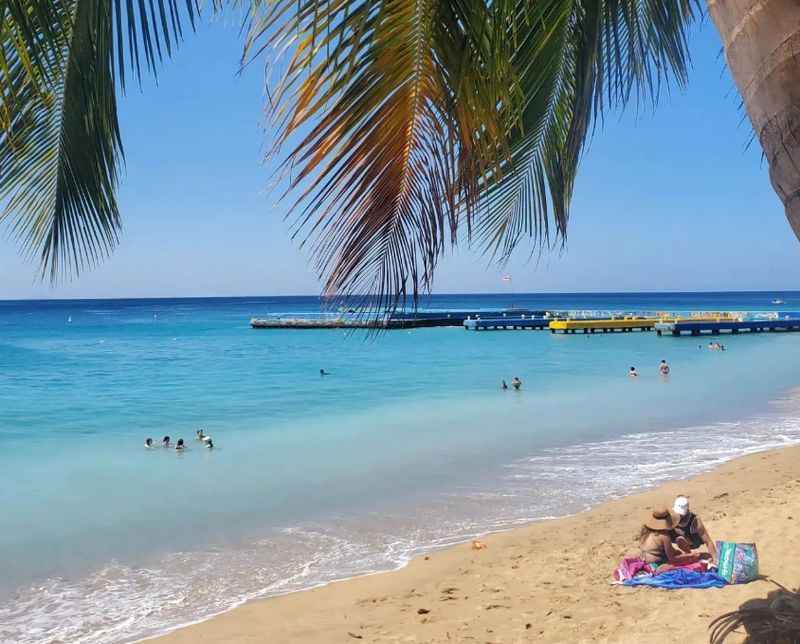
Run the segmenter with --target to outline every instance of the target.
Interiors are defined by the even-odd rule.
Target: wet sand
[[[609,585],[610,575],[621,556],[638,551],[635,540],[644,511],[656,505],[668,505],[677,493],[689,495],[693,510],[702,517],[714,539],[757,543],[762,574],[794,589],[800,581],[800,446],[742,457],[689,480],[670,482],[651,491],[608,502],[575,516],[535,524],[479,539],[487,547],[477,550],[467,543],[417,558],[401,570],[352,579],[285,596],[252,602],[232,611],[157,639],[158,644],[224,643],[315,644],[370,642],[456,643],[579,642],[708,642],[708,623],[718,615],[735,609],[747,599],[764,597],[776,587],[767,580],[718,589],[669,591]],[[728,642],[741,642],[743,637],[733,636]]]

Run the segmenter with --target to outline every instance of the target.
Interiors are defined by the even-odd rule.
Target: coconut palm
[[[669,83],[685,84],[688,66],[687,28],[703,11],[695,0],[215,0],[205,12],[234,10],[245,19],[243,64],[266,64],[275,137],[271,153],[281,156],[279,184],[296,217],[295,235],[312,246],[326,294],[364,296],[366,302],[389,308],[429,287],[439,258],[449,246],[464,238],[504,261],[523,238],[539,250],[564,242],[572,190],[584,142],[604,112],[637,101],[655,101]],[[25,250],[39,257],[44,275],[72,274],[96,262],[114,247],[121,226],[115,191],[123,152],[115,104],[128,79],[154,72],[201,16],[197,0],[2,0],[0,15],[3,47],[0,56],[0,198],[6,202],[3,216]],[[708,11],[724,40],[726,57],[770,167],[772,181],[795,231],[800,233],[800,4],[795,0],[708,0]]]

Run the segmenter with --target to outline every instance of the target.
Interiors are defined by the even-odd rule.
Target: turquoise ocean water
[[[375,337],[346,331],[251,330],[251,315],[320,313],[318,298],[277,298],[0,302],[0,508],[0,642],[129,642],[216,614],[249,599],[297,590],[356,574],[396,567],[422,551],[532,520],[563,515],[664,480],[686,476],[742,453],[800,441],[799,334],[724,335],[725,353],[697,347],[708,341],[643,333],[563,336],[533,331],[472,333],[453,328],[392,331]],[[434,296],[422,304],[426,308],[502,308],[510,305],[545,309],[655,311],[800,309],[800,293],[706,293],[702,294],[486,295]],[[145,437],[185,438],[189,450],[143,449]],[[522,392],[500,391],[499,382],[517,375],[524,381]],[[213,452],[192,439],[199,426],[215,439]],[[673,366],[668,380],[656,374],[662,357]],[[637,381],[626,377],[631,364],[642,374]]]

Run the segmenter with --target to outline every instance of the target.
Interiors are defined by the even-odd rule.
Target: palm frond
[[[294,47],[283,74],[272,90],[272,113],[279,131],[278,144],[285,144],[297,133],[283,167],[290,171],[289,190],[296,190],[297,233],[312,241],[319,271],[325,276],[325,294],[359,297],[378,308],[391,308],[428,286],[445,244],[456,237],[461,209],[469,210],[476,197],[472,178],[491,163],[496,136],[505,129],[497,126],[500,79],[490,77],[482,63],[488,42],[468,42],[467,25],[475,18],[461,10],[471,8],[467,3],[421,0],[360,1],[278,0],[250,28],[249,49]]]
[[[0,164],[3,173],[0,194],[7,202],[0,221],[13,220],[10,228],[28,254],[39,253],[42,269],[53,279],[60,271],[71,273],[95,262],[115,245],[120,222],[115,197],[118,161],[121,150],[110,51],[112,32],[111,12],[97,7],[99,3],[83,1],[73,4],[59,50],[53,51],[46,62],[52,64],[45,94],[21,71],[17,74],[19,89],[11,123],[0,139]]]
[[[136,79],[140,81],[143,68],[154,73],[160,60],[173,51],[187,19],[193,27],[199,10],[195,0],[9,0],[0,11],[0,97],[0,198],[4,203],[0,223],[6,223],[26,254],[39,257],[42,274],[52,279],[77,273],[105,257],[117,243],[121,222],[116,199],[116,190],[123,153],[117,113],[117,91],[124,88],[126,67],[132,70]]]
[[[378,2],[335,0],[279,0],[255,3],[261,10],[250,23],[245,59],[269,50],[268,73],[281,72],[270,88],[270,109],[278,132],[277,145],[290,146],[284,164],[301,238],[310,241],[328,294],[378,296],[369,303],[390,307],[429,287],[436,264],[448,243],[456,243],[461,229],[494,254],[505,260],[526,235],[538,246],[565,239],[575,177],[585,141],[604,109],[651,97],[655,100],[670,77],[685,82],[688,64],[685,30],[697,10],[697,0],[499,0],[382,0]]]
[[[624,107],[631,99],[656,101],[664,85],[674,78],[681,87],[686,82],[689,60],[686,29],[699,10],[695,0],[607,0],[521,3],[514,29],[520,44],[513,54],[526,107],[510,135],[512,151],[503,175],[488,178],[481,216],[477,226],[480,242],[495,256],[505,262],[523,237],[531,238],[535,248],[566,240],[571,198],[581,155],[593,123],[603,115],[604,109]],[[551,237],[550,220],[555,224],[555,235]]]

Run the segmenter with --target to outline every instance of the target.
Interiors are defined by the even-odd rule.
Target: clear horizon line
[[[522,296],[553,295],[637,295],[660,294],[731,294],[754,293],[800,293],[800,289],[740,290],[687,290],[669,289],[667,290],[623,290],[619,291],[607,290],[575,291],[498,291],[494,292],[484,291],[437,292],[418,296],[420,301],[430,297],[445,296],[463,296],[467,295],[482,296],[489,296],[493,295],[518,297]],[[287,294],[275,295],[263,294],[259,295],[250,294],[248,295],[190,295],[156,296],[102,297],[97,296],[77,297],[0,298],[0,302],[58,302],[81,301],[125,301],[148,300],[209,299],[289,298],[310,298],[325,299],[321,294]],[[341,298],[355,298],[364,296],[350,295]],[[334,299],[339,296],[329,298]]]

